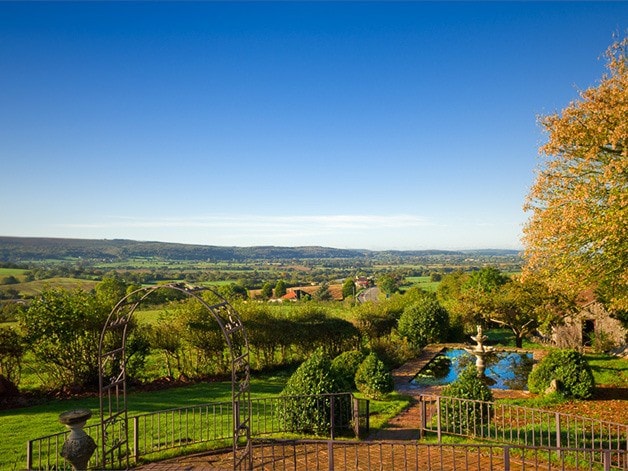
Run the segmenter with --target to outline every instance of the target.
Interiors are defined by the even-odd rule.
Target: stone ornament
[[[88,420],[92,415],[91,411],[87,409],[78,409],[76,410],[67,411],[59,415],[59,421],[72,430],[63,445],[60,454],[65,459],[71,464],[74,470],[86,470],[88,463],[96,448],[96,442],[82,430]]]
[[[470,349],[470,348],[464,349],[476,357],[476,362],[475,364],[477,372],[477,376],[481,378],[485,378],[485,356],[493,350],[493,348],[489,346],[485,346],[484,343],[488,338],[487,336],[483,334],[483,330],[481,325],[477,325],[477,335],[470,338],[478,344],[474,348]]]

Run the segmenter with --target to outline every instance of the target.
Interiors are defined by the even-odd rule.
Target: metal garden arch
[[[154,291],[162,289],[170,289],[178,291],[197,300],[219,324],[231,355],[232,408],[233,412],[233,444],[234,470],[252,470],[252,458],[250,438],[250,420],[251,412],[249,346],[244,326],[236,310],[219,294],[208,288],[191,286],[181,283],[173,283],[139,289],[122,298],[112,310],[102,330],[99,345],[99,386],[101,433],[100,439],[101,457],[101,465],[104,469],[109,465],[124,466],[129,467],[130,461],[126,377],[126,343],[129,324],[137,307]],[[208,291],[213,293],[219,302],[210,305],[200,294]]]

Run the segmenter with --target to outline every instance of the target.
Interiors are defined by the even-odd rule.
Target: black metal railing
[[[399,471],[437,470],[478,471],[512,471],[517,470],[542,471],[596,470],[605,471],[626,470],[626,451],[613,454],[609,451],[604,452],[603,464],[597,464],[594,458],[598,450],[545,447],[533,447],[520,445],[474,444],[428,444],[416,442],[388,441],[380,442],[330,441],[296,440],[292,441],[276,440],[265,442],[253,440],[253,469],[268,471],[291,470],[300,471],[317,470],[340,471],[372,470]]]
[[[230,446],[233,438],[233,407],[231,402],[220,402],[201,405],[168,409],[129,417],[127,425],[131,437],[130,462],[135,463],[156,457]],[[308,429],[289,417],[287,413],[290,406],[303,409],[307,406],[310,413],[318,411],[321,427],[316,428],[315,435],[328,438],[365,436],[369,429],[369,409],[368,400],[355,398],[351,393],[299,396],[283,396],[251,400],[251,436],[256,437],[279,435],[289,433],[308,434]],[[69,432],[62,432],[32,440],[27,443],[26,466],[28,470],[70,470],[70,466],[60,455],[61,448]],[[84,430],[100,445],[99,424],[85,426]],[[90,462],[90,467],[97,468],[101,461],[98,447]]]
[[[263,398],[251,400],[250,424],[256,457],[261,453],[264,459],[284,453],[286,457],[278,459],[289,469],[297,469],[286,462],[296,459],[301,463],[308,463],[313,450],[328,460],[324,467],[318,457],[314,468],[307,467],[298,469],[327,469],[331,458],[335,469],[454,469],[444,465],[463,470],[478,469],[500,469],[523,462],[526,469],[573,469],[628,470],[628,425],[608,422],[579,416],[506,404],[435,396],[419,397],[421,412],[417,427],[423,436],[433,433],[441,442],[443,435],[463,436],[475,440],[499,442],[493,445],[454,445],[393,442],[351,442],[348,438],[365,436],[369,431],[369,401],[344,394]],[[171,456],[230,447],[233,434],[233,410],[231,401],[157,411],[130,417],[126,425],[132,433],[131,463],[156,460]],[[27,468],[41,470],[69,470],[70,466],[60,457],[59,453],[68,431],[32,440],[27,443]],[[318,415],[319,426],[305,425],[286,412],[290,406],[309,410],[306,416]],[[276,441],[290,433],[303,435],[309,434],[330,439],[326,441]],[[434,462],[434,468],[414,468],[409,456],[423,455],[421,466]],[[98,424],[85,427],[85,431],[98,442],[100,428]],[[96,454],[90,463],[91,467],[98,468],[100,457]],[[387,460],[395,467],[390,468],[381,464]],[[283,469],[279,463],[267,469]],[[265,437],[274,441],[261,442]]]
[[[628,424],[622,424],[557,412],[537,409],[508,404],[438,396],[421,396],[419,399],[421,407],[421,423],[419,428],[423,434],[430,432],[435,434],[440,441],[443,434],[460,436],[522,446],[568,449],[581,449],[596,450],[594,457],[597,463],[604,462],[606,451],[623,456],[628,448]]]

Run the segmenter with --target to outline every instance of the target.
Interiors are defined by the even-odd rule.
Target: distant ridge
[[[170,260],[200,261],[204,260],[221,261],[242,261],[258,259],[349,259],[353,258],[364,259],[388,257],[401,258],[440,256],[517,256],[520,251],[495,249],[454,251],[440,250],[425,250],[399,251],[395,250],[375,251],[360,249],[341,249],[317,246],[284,247],[272,246],[260,246],[246,247],[201,245],[119,239],[77,239],[55,238],[13,237],[0,236],[0,262],[11,262],[49,260],[95,259],[106,260],[123,260],[131,258],[150,258]]]

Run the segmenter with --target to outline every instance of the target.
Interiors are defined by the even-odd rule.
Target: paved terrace
[[[514,471],[556,471],[570,469],[559,464],[548,465],[546,452],[537,453],[529,450],[524,457],[507,454],[498,446],[478,446],[426,445],[415,442],[369,442],[355,443],[323,441],[294,444],[268,444],[254,448],[253,469],[263,471],[306,471],[310,470],[323,471],[329,470],[342,471],[415,471],[419,470],[458,471],[470,470],[477,471],[501,471],[507,469]],[[223,454],[211,454],[183,457],[175,460],[147,465],[141,468],[144,471],[233,471],[233,463],[230,453]]]

